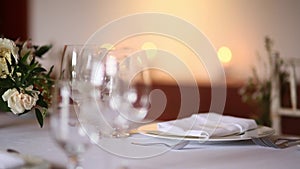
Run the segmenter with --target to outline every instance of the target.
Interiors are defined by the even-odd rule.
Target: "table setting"
[[[115,169],[124,167],[131,168],[199,168],[247,168],[260,167],[264,164],[264,168],[295,168],[299,165],[298,161],[300,153],[300,148],[296,146],[292,146],[284,149],[278,149],[256,145],[251,140],[216,142],[210,142],[200,143],[197,141],[191,141],[183,148],[179,149],[175,149],[174,145],[181,141],[171,139],[167,139],[147,136],[142,134],[133,134],[129,137],[116,139],[108,138],[102,140],[103,147],[93,144],[89,148],[82,156],[83,159],[82,164],[84,168],[111,168]],[[15,150],[22,154],[44,160],[53,168],[65,168],[67,160],[66,156],[51,137],[49,133],[49,118],[45,122],[45,128],[42,129],[38,128],[35,119],[17,119],[10,115],[5,114],[1,114],[1,122],[14,122],[19,125],[10,125],[1,128],[0,133],[1,142],[0,146],[1,152],[11,149]],[[168,147],[162,145],[154,145],[146,146],[136,145],[132,143],[164,143],[172,146]],[[133,158],[124,157],[129,155]]]
[[[28,113],[17,116],[10,112],[0,114],[0,169],[81,169],[85,168],[92,169],[106,168],[119,169],[186,168],[190,169],[197,168],[215,169],[222,168],[295,168],[299,166],[300,149],[299,145],[300,141],[298,137],[277,136],[274,129],[266,126],[260,126],[252,119],[231,116],[213,112],[199,113],[183,118],[167,121],[158,121],[154,119],[147,119],[147,114],[151,108],[152,83],[149,69],[151,69],[150,60],[145,51],[133,51],[129,49],[104,48],[96,45],[66,45],[62,54],[59,77],[55,81],[52,97],[52,101],[49,107],[41,102],[36,103],[48,107],[49,115],[45,115],[37,109],[35,117]]]

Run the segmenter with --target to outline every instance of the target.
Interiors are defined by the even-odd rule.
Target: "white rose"
[[[12,95],[19,94],[18,90],[14,88],[13,89],[9,89],[2,95],[2,99],[5,101],[7,101]]]
[[[20,93],[22,94],[20,94],[21,96],[21,103],[26,110],[31,110],[33,106],[37,105],[36,104],[37,99],[27,94]]]
[[[0,38],[0,77],[3,78],[4,76],[4,79],[9,72],[6,64],[6,61],[7,59],[10,64],[12,63],[11,58],[11,54],[14,58],[15,62],[19,61],[18,60],[18,47],[16,47],[15,43],[12,41],[8,39],[2,38]]]
[[[2,96],[3,100],[8,102],[8,106],[14,114],[18,114],[22,113],[26,110],[31,110],[33,106],[35,106],[38,99],[38,98],[33,97],[27,94],[21,93],[19,93],[17,89],[13,88],[15,89],[10,89],[5,92]]]
[[[8,102],[8,107],[12,109],[10,110],[15,114],[19,114],[24,112],[25,110],[24,106],[21,103],[21,97],[17,89],[13,88],[15,89],[10,89],[5,92],[2,96],[2,98],[3,100]]]
[[[34,90],[33,89],[33,85],[31,85],[27,87],[26,86],[25,90],[31,92],[31,94],[36,101],[37,101],[39,97],[40,91]]]
[[[16,62],[18,61],[18,51],[19,49],[13,41],[5,38],[0,38],[0,51],[2,51],[2,48],[5,53],[2,54],[7,54],[6,51],[8,51],[10,55],[11,54],[12,54]],[[10,61],[11,61],[10,56],[9,54],[9,57],[6,58]]]

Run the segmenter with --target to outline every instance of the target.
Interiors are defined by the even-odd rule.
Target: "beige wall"
[[[224,45],[229,47],[232,50],[233,58],[230,64],[230,69],[231,75],[237,79],[245,79],[250,73],[251,66],[256,63],[257,52],[264,56],[265,54],[263,38],[268,35],[275,40],[275,48],[285,57],[300,55],[298,51],[300,47],[300,18],[300,0],[105,0],[30,0],[30,31],[29,36],[37,43],[54,43],[54,48],[51,54],[53,58],[57,57],[59,52],[64,44],[78,44],[83,43],[96,31],[102,26],[120,17],[141,12],[161,12],[179,17],[193,24],[207,36],[216,49]],[[183,58],[195,73],[197,79],[205,76],[194,62],[193,57],[183,54],[184,49],[177,48],[177,55]],[[56,63],[57,59],[48,59],[49,64]],[[180,70],[177,70],[183,81],[188,81],[184,75],[180,75]]]

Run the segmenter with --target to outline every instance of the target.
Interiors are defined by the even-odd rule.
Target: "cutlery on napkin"
[[[158,123],[158,131],[181,136],[192,136],[199,137],[207,139],[213,137],[222,137],[231,135],[244,133],[246,131],[257,128],[257,124],[256,124],[255,120],[251,119],[237,117],[221,115],[216,113],[210,112],[212,113],[208,113],[194,114],[192,116],[185,118],[171,121],[163,122]]]
[[[11,153],[2,151],[0,151],[0,169],[8,169],[17,168],[21,166],[25,165],[25,160],[16,154],[15,153]]]

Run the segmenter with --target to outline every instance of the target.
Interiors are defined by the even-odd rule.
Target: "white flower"
[[[20,94],[21,96],[21,102],[22,104],[26,110],[31,110],[33,107],[34,106],[36,105],[37,98],[35,98],[27,94],[20,93],[22,94]]]
[[[8,106],[14,114],[20,114],[24,112],[26,110],[30,110],[36,105],[36,101],[39,99],[37,97],[33,97],[27,94],[21,93],[19,93],[17,89],[13,88],[15,89],[8,89],[2,96],[2,98],[3,100],[8,102]]]
[[[3,101],[7,101],[8,103],[8,107],[12,109],[10,110],[15,114],[19,114],[24,112],[25,110],[25,109],[21,104],[20,100],[21,100],[19,96],[19,92],[15,88],[13,89],[8,89],[2,96]]]
[[[34,96],[32,97],[36,100],[38,100],[38,96],[40,93],[40,91],[33,90],[33,85],[31,85],[25,88],[26,91],[30,91],[32,93],[30,94]]]
[[[20,93],[16,90],[18,89],[12,88],[14,89],[9,89],[2,95],[2,99],[5,101],[7,101],[11,96],[15,94],[19,94]]]
[[[31,43],[27,41],[25,42],[24,43],[20,52],[20,54],[22,57],[28,53],[29,53],[29,55],[26,61],[27,64],[29,64],[32,60],[34,56],[33,55],[34,49],[30,47],[31,45]]]
[[[18,47],[16,47],[15,43],[12,41],[8,39],[2,38],[0,38],[0,76],[1,78],[5,78],[8,73],[9,73],[8,70],[6,62],[6,58],[10,64],[12,63],[11,56],[12,55],[15,61],[16,62],[17,62],[18,56]]]

